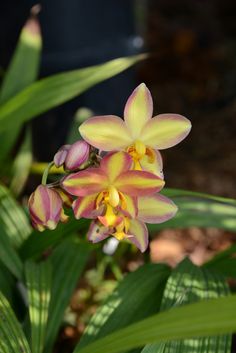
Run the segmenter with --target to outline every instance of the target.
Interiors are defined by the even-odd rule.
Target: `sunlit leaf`
[[[37,264],[31,261],[26,263],[25,270],[29,304],[29,309],[31,328],[31,343],[32,353],[41,353],[43,350],[46,333],[46,327],[48,318],[49,304],[50,300],[51,280],[51,268],[50,263],[45,261]]]
[[[162,301],[161,311],[164,311],[174,307],[206,299],[217,298],[229,294],[229,289],[225,280],[221,277],[209,271],[193,265],[189,260],[185,259],[182,263],[178,265],[169,278],[165,289]],[[230,353],[231,343],[231,335],[225,335],[223,336],[216,336],[167,342],[166,344],[160,343],[148,345],[142,350],[142,353],[165,353],[174,351],[176,353]]]
[[[16,318],[8,302],[4,296],[0,292],[0,353],[30,353],[29,345],[21,328],[19,323]]]
[[[133,65],[145,56],[141,55],[137,56],[116,59],[103,64],[81,69],[58,74],[41,80],[31,85],[5,103],[0,108],[0,131],[6,130],[14,126],[16,118],[18,122],[23,122],[28,120],[77,96],[96,84],[116,75]]]
[[[136,271],[127,275],[105,302],[92,318],[76,350],[76,353],[81,348],[94,341],[130,324],[142,319],[154,313],[158,312],[160,305],[163,291],[168,277],[170,273],[170,269],[164,265],[154,265],[149,264],[141,267]]]
[[[45,351],[49,352],[52,347],[59,329],[60,328],[65,310],[68,305],[73,292],[77,284],[88,259],[90,248],[87,244],[83,244],[75,237],[69,238],[61,243],[55,250],[50,258],[51,260],[53,270],[52,275],[52,289],[49,313],[49,318],[47,328]]]

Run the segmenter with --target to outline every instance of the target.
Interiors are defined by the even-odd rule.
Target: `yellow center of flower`
[[[136,170],[142,170],[142,167],[140,163],[141,159],[145,158],[144,157],[148,158],[148,163],[154,163],[155,158],[155,154],[154,150],[146,146],[145,145],[144,143],[138,140],[136,140],[134,144],[128,147],[126,151],[127,151],[132,158],[134,163],[133,169]]]
[[[121,209],[125,210],[127,206],[126,201],[124,195],[120,192],[113,186],[111,185],[108,189],[104,191],[99,194],[96,200],[96,206],[97,210],[101,205],[105,206],[105,213],[103,216],[99,216],[100,221],[106,226],[109,227],[113,227],[117,225],[121,220],[121,218],[118,213],[119,213],[118,207],[119,205]]]
[[[130,221],[128,217],[123,217],[123,220],[115,227],[115,231],[112,235],[118,239],[118,240],[122,240],[127,237],[127,233],[129,229],[130,225]]]

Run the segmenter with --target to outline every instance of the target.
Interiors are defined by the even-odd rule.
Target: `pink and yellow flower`
[[[106,227],[111,227],[115,228],[124,221],[124,217],[131,218],[135,218],[137,214],[137,197],[142,196],[151,195],[156,192],[161,190],[164,185],[164,181],[154,174],[144,171],[140,171],[130,170],[132,163],[132,158],[127,152],[110,153],[103,158],[99,168],[89,168],[88,170],[75,173],[69,175],[62,180],[62,187],[69,193],[78,197],[73,204],[74,214],[77,219],[82,217],[95,219],[96,218]]]
[[[98,242],[105,239],[111,235],[115,236],[117,239],[121,240],[126,239],[135,245],[143,252],[147,249],[148,243],[148,230],[145,223],[149,223],[156,224],[164,222],[170,219],[175,215],[177,211],[177,207],[171,200],[164,196],[159,194],[156,194],[151,196],[139,197],[137,200],[137,214],[135,219],[133,219],[123,215],[122,220],[115,228],[109,227],[104,226],[100,221],[93,221],[90,226],[88,234],[88,239],[94,243]]]
[[[63,208],[63,201],[58,192],[55,190],[43,185],[39,185],[36,189],[31,195],[28,202],[29,206],[29,210],[32,222],[33,227],[39,231],[43,231],[47,228],[52,230],[55,229],[59,221],[65,222],[69,218],[65,214]]]
[[[161,114],[152,118],[153,110],[153,103],[151,95],[146,85],[142,82],[133,92],[126,103],[124,111],[124,121],[117,116],[111,115],[93,117],[84,122],[79,129],[81,135],[88,143],[97,148],[104,151],[118,151],[122,150],[128,152],[133,160],[133,168],[136,170],[146,170],[155,173],[160,176],[162,172],[162,160],[158,150],[169,148],[177,144],[187,136],[191,128],[191,122],[186,118],[177,114]]]

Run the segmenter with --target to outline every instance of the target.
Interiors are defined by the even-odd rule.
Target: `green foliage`
[[[194,226],[199,227],[213,227],[236,232],[236,200],[225,198],[189,191],[165,188],[162,193],[172,199],[176,203],[179,208],[179,210],[174,218],[164,223],[156,225],[150,225],[149,227],[150,231],[154,231],[167,228],[186,228]]]
[[[229,289],[225,280],[216,274],[213,274],[209,271],[193,265],[190,261],[186,259],[180,264],[176,268],[168,280],[162,300],[161,311],[164,311],[177,306],[181,306],[185,304],[207,299],[216,298],[229,294]],[[191,353],[230,353],[231,343],[231,338],[228,334],[227,336],[219,336],[176,341],[171,341],[164,344],[160,343],[146,346],[142,351],[142,353],[166,353],[172,351],[176,353],[188,353],[191,349]]]
[[[20,326],[8,302],[4,296],[0,292],[0,349],[1,353],[30,353],[30,349],[28,343]]]
[[[90,252],[90,247],[86,244],[82,244],[75,236],[62,242],[56,249],[50,258],[53,266],[52,279],[52,288],[50,305],[49,310],[49,319],[47,329],[45,348],[45,352],[50,352],[54,342],[62,321],[63,315],[73,292],[76,286],[88,259],[88,256]]]
[[[31,329],[31,345],[32,353],[42,353],[46,334],[46,327],[48,318],[49,306],[51,291],[51,267],[49,261],[37,264],[33,262],[27,262],[25,266],[25,271],[27,288],[28,294],[29,306],[29,310]]]

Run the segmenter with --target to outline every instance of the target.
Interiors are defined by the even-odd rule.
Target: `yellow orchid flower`
[[[124,121],[117,116],[111,115],[93,117],[87,120],[80,126],[79,130],[81,135],[88,143],[97,148],[104,151],[118,151],[123,150],[130,154],[133,160],[133,169],[138,170],[146,170],[154,173],[160,176],[162,175],[162,161],[161,156],[158,150],[169,148],[177,144],[187,136],[191,128],[191,122],[186,118],[177,114],[161,114],[152,118],[153,110],[153,102],[150,92],[143,82],[135,89],[129,98],[125,106],[124,113]]]

